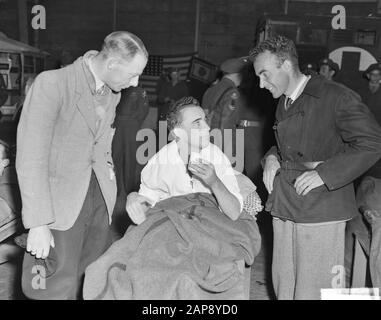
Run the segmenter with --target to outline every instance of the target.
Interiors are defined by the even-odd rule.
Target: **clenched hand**
[[[302,195],[303,196],[307,194],[312,190],[324,184],[323,180],[321,178],[316,170],[310,170],[312,171],[307,171],[300,175],[295,181],[294,186],[298,195]]]
[[[26,250],[36,257],[36,258],[40,258],[45,259],[49,255],[50,247],[51,246],[54,248],[55,245],[53,236],[47,224],[42,226],[34,227],[29,230],[27,241],[27,245]]]

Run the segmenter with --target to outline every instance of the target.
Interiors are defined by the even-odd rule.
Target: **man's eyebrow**
[[[192,123],[194,123],[201,120],[203,118],[199,117],[201,118],[198,118],[192,121]]]
[[[258,76],[267,71],[264,69],[262,69],[258,74]]]

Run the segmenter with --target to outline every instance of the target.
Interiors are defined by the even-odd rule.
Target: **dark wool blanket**
[[[196,299],[247,299],[245,292],[245,281],[249,281],[244,275],[245,264],[251,265],[260,248],[261,240],[257,224],[251,216],[243,212],[238,220],[233,221],[218,210],[216,199],[210,194],[196,193],[165,199],[147,212],[147,219],[138,226],[133,226],[128,229],[123,238],[113,244],[104,255],[90,265],[86,270],[83,294],[85,299]]]

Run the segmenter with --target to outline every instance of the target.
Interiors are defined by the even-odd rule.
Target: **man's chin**
[[[117,93],[121,92],[124,88],[125,87],[118,86],[114,86],[108,85],[108,86],[113,92]]]

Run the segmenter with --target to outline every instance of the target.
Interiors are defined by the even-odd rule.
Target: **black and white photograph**
[[[381,300],[381,0],[0,0],[0,300],[110,300],[137,301],[134,308],[136,319],[177,318],[198,316],[242,319],[244,310],[253,309],[247,301],[309,300]]]

